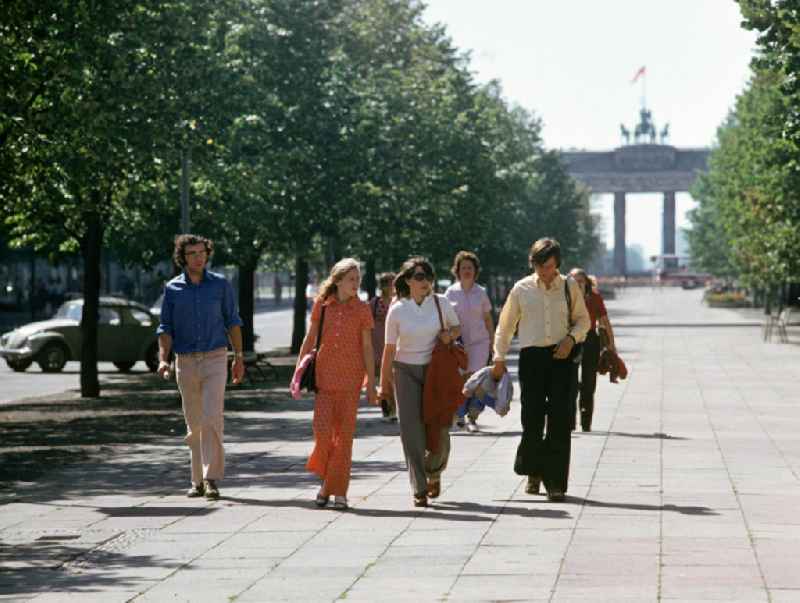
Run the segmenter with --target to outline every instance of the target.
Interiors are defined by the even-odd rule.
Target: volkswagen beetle
[[[12,370],[20,372],[25,370],[35,361],[44,372],[60,372],[68,360],[81,360],[81,331],[80,324],[83,307],[83,299],[76,299],[65,302],[51,319],[25,325],[0,336],[0,354]],[[155,371],[158,365],[157,320],[146,306],[119,297],[100,297],[98,327],[98,361],[111,361],[120,371],[129,371],[137,361],[143,360],[151,371]]]

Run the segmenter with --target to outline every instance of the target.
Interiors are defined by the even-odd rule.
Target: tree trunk
[[[81,327],[81,367],[80,378],[81,394],[82,398],[98,397],[100,393],[97,362],[98,358],[98,350],[97,346],[98,332],[99,301],[101,281],[101,265],[102,227],[99,213],[95,210],[86,213],[86,231],[81,245],[84,265],[83,304]]]
[[[327,270],[330,271],[334,264],[342,258],[341,249],[338,233],[331,233],[327,238],[325,246],[325,261]]]
[[[36,281],[36,253],[32,247],[30,251],[31,256],[30,265],[30,280],[29,295],[31,315],[31,322],[37,321],[37,314],[39,298],[39,290]]]
[[[363,288],[366,292],[370,301],[376,294],[376,280],[375,261],[373,256],[366,260],[365,273],[363,281]]]
[[[243,351],[253,351],[255,342],[254,335],[254,298],[255,290],[254,286],[255,272],[255,264],[248,264],[238,267],[239,275],[238,283],[239,305],[240,316],[243,322],[242,332],[243,340]]]
[[[308,284],[309,274],[309,268],[307,259],[298,253],[295,260],[295,290],[294,309],[293,328],[291,346],[291,353],[298,354],[301,347],[306,333],[306,316],[307,310],[306,289]]]

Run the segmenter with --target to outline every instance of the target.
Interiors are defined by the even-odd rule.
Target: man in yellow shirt
[[[515,331],[519,329],[519,378],[521,389],[521,419],[523,431],[514,466],[515,472],[528,476],[527,492],[536,495],[543,480],[550,500],[559,501],[564,499],[568,484],[571,443],[571,402],[577,383],[577,345],[583,342],[590,327],[590,318],[578,284],[572,279],[560,274],[561,249],[556,239],[544,238],[536,241],[531,247],[529,259],[533,274],[520,280],[514,285],[502,310],[495,336],[493,376],[498,380],[506,370],[505,359]]]

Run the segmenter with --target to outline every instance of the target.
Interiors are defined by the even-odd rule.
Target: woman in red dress
[[[316,361],[316,392],[313,418],[314,448],[305,468],[324,480],[314,502],[321,508],[327,506],[330,496],[334,496],[334,509],[343,510],[348,508],[347,498],[352,462],[352,448],[360,393],[366,377],[368,402],[376,405],[374,358],[372,343],[373,318],[368,305],[359,299],[360,270],[358,261],[347,257],[334,265],[328,278],[322,285],[312,310],[311,324],[298,356],[298,363],[312,348],[317,340],[317,332],[322,321],[321,342]]]

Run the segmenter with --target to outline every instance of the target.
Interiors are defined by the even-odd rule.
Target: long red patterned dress
[[[368,304],[354,297],[342,304],[333,296],[322,302],[316,301],[312,310],[312,320],[319,324],[323,302],[326,308],[321,342],[316,365],[316,379],[318,390],[315,400],[313,426],[315,446],[305,468],[323,478],[321,495],[345,496],[349,485],[352,459],[352,446],[355,429],[359,396],[366,374],[362,337],[363,331],[373,329],[374,323]]]

